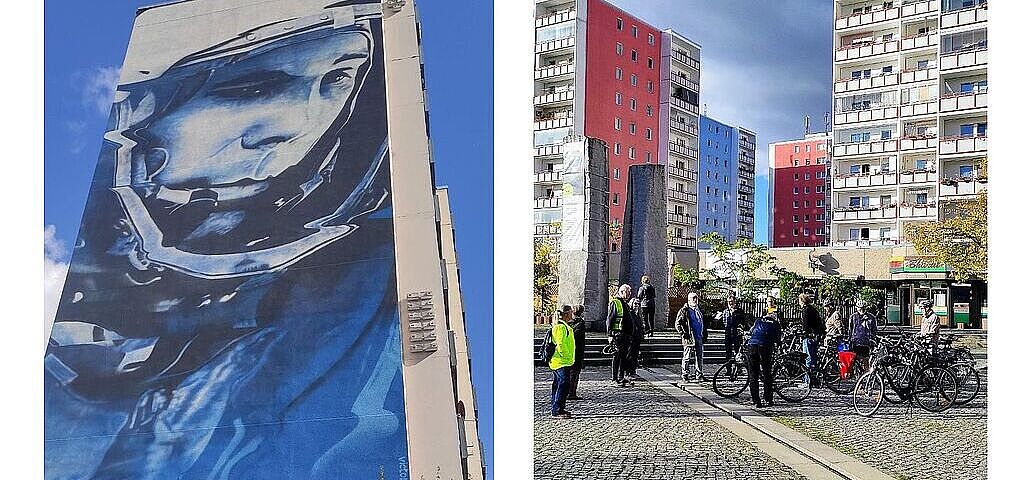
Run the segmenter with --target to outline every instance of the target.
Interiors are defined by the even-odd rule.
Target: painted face
[[[151,179],[157,183],[174,188],[247,187],[279,174],[289,167],[298,163],[345,108],[357,88],[356,73],[369,59],[369,38],[357,32],[343,32],[281,46],[208,70],[209,78],[188,100],[165,113],[146,127],[145,132],[166,158]]]

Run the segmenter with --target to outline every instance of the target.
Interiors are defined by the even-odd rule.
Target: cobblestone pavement
[[[570,401],[567,407],[575,416],[571,419],[551,419],[550,414],[551,371],[543,367],[535,369],[534,478],[556,480],[595,479],[802,479],[799,475],[724,428],[641,380],[630,388],[617,388],[610,383],[610,369],[606,367],[589,367],[584,370],[579,389],[582,400]]]
[[[932,414],[916,406],[909,410],[906,406],[885,403],[875,416],[868,418],[857,415],[853,408],[851,395],[839,396],[825,389],[812,389],[810,397],[798,404],[788,404],[777,397],[777,407],[767,413],[774,420],[885,472],[900,480],[921,479],[975,480],[987,478],[987,377],[982,369],[982,388],[977,398],[965,406],[955,406],[943,413]],[[750,404],[749,392],[744,392],[735,400],[745,404]],[[675,372],[679,372],[680,366],[665,366]],[[716,369],[718,365],[706,365],[709,371]]]

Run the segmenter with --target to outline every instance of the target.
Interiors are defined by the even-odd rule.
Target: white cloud
[[[44,342],[48,340],[65,280],[69,265],[66,259],[67,249],[63,242],[57,239],[54,225],[47,225],[44,230]]]
[[[105,116],[109,114],[114,95],[119,78],[119,68],[112,66],[100,66],[91,71],[80,76],[82,83],[81,87],[82,93],[82,101],[84,105],[96,108],[99,113]]]

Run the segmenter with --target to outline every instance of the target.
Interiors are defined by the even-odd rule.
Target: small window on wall
[[[648,128],[646,128],[645,131],[645,135],[647,140],[652,140],[653,138],[653,134],[652,129]]]
[[[794,215],[793,218],[793,222],[795,223],[799,221],[799,217],[798,215]]]
[[[636,50],[632,50],[631,53],[631,59],[634,63],[638,61],[638,54]]]
[[[635,151],[634,147],[630,147],[628,151],[628,157],[631,159],[635,159]]]
[[[617,105],[621,105],[622,103],[622,97],[621,93],[616,92],[615,95],[615,104]]]
[[[959,167],[959,173],[961,177],[974,177],[974,167],[970,165],[963,165]]]
[[[889,227],[881,227],[879,231],[879,235],[881,239],[890,239],[891,235],[891,228]]]
[[[635,135],[636,133],[636,124],[634,123],[630,123],[629,128],[629,134],[631,135]]]
[[[638,29],[635,25],[633,26],[632,27],[632,35],[634,38],[638,38]]]
[[[649,34],[648,37],[648,41],[649,45],[654,45],[655,43],[655,37],[653,34]]]
[[[621,130],[621,119],[617,117],[615,118],[614,119],[614,129],[617,130]]]
[[[915,199],[915,203],[918,205],[922,205],[927,203],[927,193],[917,193]]]
[[[649,69],[653,69],[654,67],[654,61],[652,57],[649,57],[648,60],[648,67]]]
[[[653,81],[648,81],[647,84],[647,89],[649,93],[654,93],[654,85]]]
[[[653,108],[651,105],[647,105],[645,109],[645,112],[648,117],[652,117],[653,115]]]
[[[623,54],[623,45],[620,43],[616,43],[616,54],[620,56]]]
[[[799,187],[794,187],[793,190],[793,194],[799,194]]]
[[[636,75],[635,74],[631,74],[630,82],[632,86],[637,86],[638,82],[638,79]]]
[[[614,168],[613,171],[613,177],[615,180],[619,180],[620,178],[620,169],[618,168]]]
[[[616,21],[616,26],[617,30],[622,31],[623,29],[623,19],[621,18],[617,18]]]
[[[646,163],[651,163],[652,161],[652,153],[650,152],[646,152]]]
[[[615,77],[617,80],[621,80],[623,79],[623,75],[622,70],[620,67],[616,67],[615,70]]]
[[[805,180],[810,180],[810,172],[805,172],[804,177]]]
[[[631,98],[630,101],[630,110],[632,111],[636,111],[637,107],[637,103],[636,100]]]
[[[620,149],[620,143],[616,143],[618,142],[614,143],[614,147],[613,150],[615,155],[619,155],[621,154]]]
[[[619,203],[619,194],[617,193],[613,193],[612,202],[614,205],[618,205]]]

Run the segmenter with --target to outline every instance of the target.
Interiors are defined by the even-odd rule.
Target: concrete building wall
[[[626,283],[632,286],[635,293],[644,275],[649,276],[652,285],[662,292],[669,283],[669,274],[666,253],[666,222],[664,196],[664,166],[655,164],[631,166],[629,176],[629,197],[627,201],[623,231],[623,244],[619,274],[620,284]],[[667,298],[662,295],[657,297],[657,303],[655,311],[655,328],[668,328]]]

